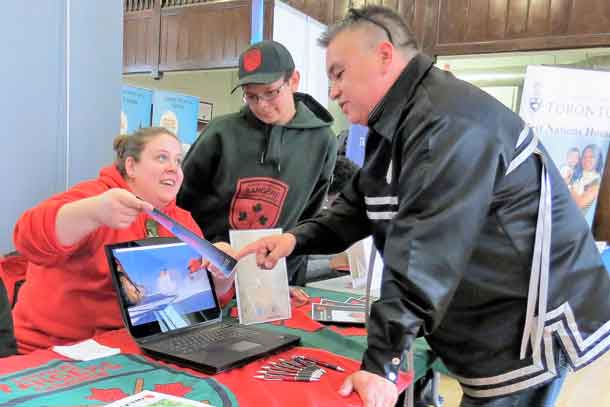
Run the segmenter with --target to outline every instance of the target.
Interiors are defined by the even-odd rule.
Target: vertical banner
[[[542,66],[528,66],[521,101],[520,114],[528,125],[532,126],[535,132],[559,169],[573,197],[589,224],[592,225],[605,162],[610,142],[610,72]]]
[[[128,134],[132,133],[140,128],[151,126],[152,101],[153,95],[153,91],[148,89],[133,87],[124,85],[122,88],[121,101],[120,134]]]
[[[153,98],[153,125],[164,127],[173,132],[179,137],[182,143],[184,153],[186,153],[197,137],[197,121],[199,110],[199,99],[198,97],[163,91],[155,91]]]
[[[250,43],[253,44],[257,43],[263,40],[264,20],[264,0],[251,0],[251,38]]]

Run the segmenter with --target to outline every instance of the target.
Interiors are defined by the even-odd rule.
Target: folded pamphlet
[[[106,407],[212,407],[208,404],[195,401],[180,397],[173,396],[157,392],[145,390],[136,394],[116,401],[110,404],[106,405]]]

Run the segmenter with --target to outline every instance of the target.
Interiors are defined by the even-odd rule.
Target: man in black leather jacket
[[[262,240],[244,249],[238,256],[256,252],[258,263],[267,268],[289,253],[334,253],[371,233],[385,263],[380,299],[372,304],[368,330],[368,345],[360,370],[349,377],[340,391],[344,395],[357,390],[366,406],[391,406],[397,398],[395,383],[403,354],[417,336],[424,336],[460,383],[465,394],[461,406],[552,406],[569,364],[575,370],[588,364],[610,348],[610,281],[588,227],[546,151],[520,117],[483,92],[434,67],[431,59],[418,53],[412,34],[399,16],[385,8],[372,6],[350,11],[345,19],[329,30],[320,41],[327,47],[327,71],[331,82],[330,93],[352,123],[366,124],[370,128],[365,151],[365,164],[327,213],[298,225],[283,236]]]

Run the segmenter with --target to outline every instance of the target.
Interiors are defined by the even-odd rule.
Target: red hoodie
[[[29,260],[26,281],[20,290],[18,301],[13,311],[15,333],[20,353],[27,353],[37,349],[84,340],[104,331],[122,328],[123,325],[104,250],[106,244],[146,238],[145,223],[148,215],[142,213],[129,228],[119,230],[103,226],[71,247],[63,247],[57,240],[55,232],[55,219],[59,208],[66,203],[100,194],[111,188],[129,188],[114,165],[101,169],[99,178],[81,183],[64,193],[58,194],[24,213],[17,222],[14,232],[15,248]],[[162,210],[202,237],[201,231],[188,212],[177,207],[174,201]],[[159,236],[174,236],[159,225]]]

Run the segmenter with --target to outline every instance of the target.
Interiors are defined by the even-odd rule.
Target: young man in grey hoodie
[[[333,120],[329,112],[309,95],[297,92],[300,77],[289,51],[280,43],[273,41],[263,41],[251,46],[241,54],[239,61],[238,83],[233,91],[240,87],[243,92],[245,105],[239,112],[222,116],[213,120],[190,149],[184,161],[184,181],[178,197],[178,205],[189,210],[210,241],[228,241],[229,229],[292,228],[300,220],[309,218],[316,214],[322,206],[330,183],[337,153],[336,137],[330,128]],[[304,258],[297,256],[288,259],[289,282],[293,285],[304,285],[306,266]]]

